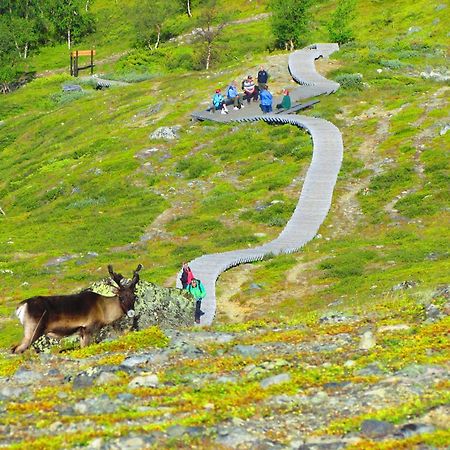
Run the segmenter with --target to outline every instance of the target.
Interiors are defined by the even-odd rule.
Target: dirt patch
[[[232,299],[236,294],[240,293],[243,285],[251,280],[252,273],[256,266],[251,264],[245,264],[226,272],[221,275],[216,286],[218,287],[216,295],[217,306],[216,307],[216,316],[219,322],[228,322],[237,323],[247,321],[249,315],[253,313],[253,308],[249,305],[244,305],[237,301]]]

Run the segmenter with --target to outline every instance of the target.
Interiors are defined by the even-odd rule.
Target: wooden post
[[[77,77],[78,77],[78,50],[76,50],[75,55],[75,63],[74,76]]]
[[[93,73],[93,66],[94,68],[93,59],[93,53],[94,53],[92,49],[91,50],[91,55],[90,53],[91,59],[90,67],[91,69],[91,76]]]

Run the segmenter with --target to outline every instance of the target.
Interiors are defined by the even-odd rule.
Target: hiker
[[[290,92],[286,89],[283,89],[283,97],[281,103],[277,104],[276,107],[278,109],[290,109],[291,107],[291,99],[289,93]]]
[[[204,287],[200,280],[194,278],[188,286],[187,290],[194,298],[196,302],[195,319],[195,323],[200,323],[200,317],[205,314],[201,309],[201,305],[202,299],[206,296],[206,292]]]
[[[216,89],[215,93],[212,100],[213,105],[211,111],[214,112],[220,110],[222,114],[228,114],[228,110],[226,104],[225,105],[225,100],[222,94],[220,89]]]
[[[237,87],[237,82],[234,80],[230,85],[227,90],[227,94],[228,104],[233,104],[234,106],[234,110],[240,109],[244,107],[244,106],[241,101],[241,96],[238,92]]]
[[[263,66],[260,66],[257,76],[258,88],[260,92],[263,87],[263,85],[266,85],[268,80],[269,76],[268,72],[265,70]]]
[[[194,278],[192,271],[189,266],[185,261],[182,266],[182,273],[180,279],[183,289],[187,289],[188,286]]]
[[[258,100],[258,91],[254,83],[252,75],[248,75],[248,77],[242,81],[242,88],[244,92],[244,94],[243,98],[247,100],[249,104],[252,98],[253,98],[254,102]]]
[[[262,85],[262,89],[260,92],[260,107],[264,114],[272,112],[272,102],[273,98],[272,93],[268,90],[268,86],[266,85]]]

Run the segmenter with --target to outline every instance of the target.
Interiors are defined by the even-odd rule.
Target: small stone
[[[417,26],[413,26],[408,29],[408,34],[411,34],[419,32],[423,29],[422,28]]]
[[[124,438],[120,439],[120,443],[118,443],[120,449],[133,450],[140,450],[144,448],[145,448],[145,442],[142,438],[138,437],[132,437],[130,438]]]
[[[85,402],[78,402],[80,403],[76,403],[73,407],[74,411],[79,414],[82,415],[86,414],[89,410],[89,405]]]
[[[166,430],[167,435],[171,438],[174,438],[184,436],[182,435],[186,433],[186,427],[184,426],[179,425],[175,425],[170,427]]]
[[[236,353],[242,355],[242,356],[251,357],[259,355],[262,351],[262,349],[257,347],[253,345],[236,345],[233,349],[233,353]]]
[[[359,345],[359,349],[364,350],[368,350],[372,348],[376,345],[376,340],[372,332],[371,331],[367,331],[362,335],[361,340]]]
[[[12,377],[14,381],[16,381],[22,384],[31,384],[42,380],[44,376],[40,373],[36,372],[26,369],[19,368],[19,370],[15,373],[13,377]]]
[[[380,333],[389,332],[401,331],[405,331],[410,330],[410,326],[405,324],[399,324],[395,325],[391,325],[383,326],[379,327],[377,331]]]
[[[364,420],[361,425],[361,433],[366,436],[370,438],[382,438],[393,433],[395,427],[391,423],[384,421],[370,419],[368,420]]]
[[[422,424],[410,423],[404,425],[400,428],[398,432],[402,437],[407,438],[420,434],[429,433],[433,432],[435,429],[435,427],[431,425],[427,424]]]
[[[74,380],[72,385],[73,389],[81,389],[92,386],[93,384],[93,378],[85,374],[81,374],[81,375],[76,376]]]
[[[134,401],[135,400],[135,396],[129,393],[124,392],[126,393],[120,393],[117,395],[117,399],[120,401],[124,402],[128,402],[130,403]]]
[[[102,372],[97,378],[95,381],[96,386],[97,385],[106,385],[115,384],[119,382],[120,378],[116,375],[110,372]]]
[[[291,378],[289,373],[284,373],[266,378],[261,381],[260,384],[263,389],[265,389],[273,385],[281,384],[284,383],[289,382]]]
[[[364,376],[369,376],[376,375],[374,376],[382,375],[385,373],[383,371],[376,362],[369,364],[363,368],[357,371],[357,375]]]
[[[103,448],[104,441],[103,438],[96,438],[90,442],[86,448],[88,450],[99,450]]]
[[[146,387],[150,387],[154,388],[158,387],[159,383],[159,380],[157,375],[153,374],[149,375],[135,377],[133,380],[132,379],[128,385],[131,388]]]
[[[329,397],[327,393],[323,391],[321,391],[319,392],[311,398],[311,404],[316,405],[318,405],[327,402],[329,399]]]
[[[1,388],[0,389],[0,400],[3,399],[17,399],[22,397],[27,393],[27,389],[23,387],[5,386]]]

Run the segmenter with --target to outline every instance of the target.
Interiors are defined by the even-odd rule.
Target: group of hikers
[[[267,84],[269,77],[268,72],[261,66],[258,72],[256,85],[252,75],[248,75],[241,83],[242,92],[239,94],[236,79],[228,87],[225,95],[222,94],[221,89],[216,89],[212,99],[212,106],[209,110],[212,112],[219,111],[223,114],[229,114],[228,106],[233,104],[233,110],[239,110],[243,108],[245,100],[249,105],[253,99],[254,103],[260,100],[260,108],[264,114],[272,112],[273,96],[269,89]],[[283,97],[280,103],[276,105],[276,109],[289,109],[291,106],[291,101],[288,89],[283,89]]]
[[[183,288],[193,296],[196,302],[195,317],[195,322],[200,324],[200,317],[205,314],[201,309],[201,303],[203,299],[206,295],[206,291],[202,283],[199,279],[195,278],[193,273],[188,264],[185,261],[182,266],[182,271],[180,279]]]

